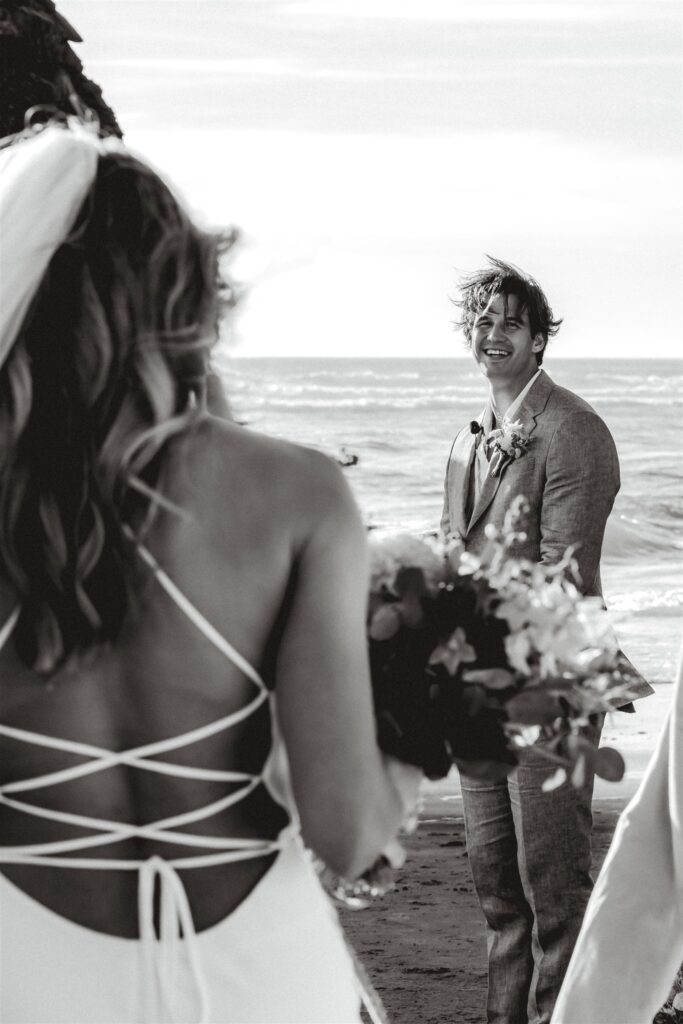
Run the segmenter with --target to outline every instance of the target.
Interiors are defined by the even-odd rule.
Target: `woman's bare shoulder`
[[[253,509],[255,514],[271,508],[281,524],[286,519],[304,523],[324,515],[336,515],[357,510],[341,470],[333,460],[318,450],[277,438],[213,417],[206,417],[174,445],[172,457],[174,478],[183,479],[189,497],[201,501],[211,494],[213,507],[221,507],[225,501]]]

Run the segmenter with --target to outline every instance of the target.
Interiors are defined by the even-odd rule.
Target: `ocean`
[[[475,365],[466,359],[435,359],[231,358],[222,354],[218,362],[236,419],[255,429],[320,449],[341,461],[354,454],[358,462],[344,470],[368,525],[421,532],[435,529],[440,519],[445,465],[453,437],[463,424],[479,415],[485,403],[486,385]],[[602,560],[603,588],[623,650],[653,684],[671,684],[681,645],[683,613],[683,360],[566,360],[548,358],[543,366],[554,380],[585,398],[603,417],[615,439],[621,463],[622,485],[607,527]]]

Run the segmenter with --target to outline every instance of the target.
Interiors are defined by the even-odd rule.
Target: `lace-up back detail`
[[[225,717],[179,735],[117,752],[86,743],[77,742],[0,724],[0,735],[28,744],[68,752],[88,759],[76,765],[0,786],[0,804],[31,816],[92,830],[88,836],[26,845],[0,846],[0,864],[40,865],[65,868],[134,870],[139,872],[138,901],[140,938],[146,948],[161,991],[167,988],[158,971],[168,971],[168,957],[159,958],[157,947],[166,941],[173,944],[180,932],[184,939],[201,1006],[201,1020],[207,1015],[207,998],[194,941],[194,929],[188,898],[176,870],[206,867],[269,855],[277,851],[299,833],[293,807],[289,807],[291,822],[275,839],[229,838],[177,831],[181,827],[197,823],[239,803],[263,783],[280,803],[284,802],[269,786],[270,765],[278,740],[272,706],[273,741],[270,753],[259,774],[193,767],[157,758],[227,730],[246,719],[272,698],[258,673],[248,661],[216,630],[175,585],[146,548],[138,546],[139,555],[153,571],[157,581],[188,620],[253,683],[256,693],[246,705]],[[120,765],[163,775],[237,785],[238,789],[204,806],[142,825],[134,825],[40,806],[20,799],[22,794],[104,771]],[[188,856],[169,859],[154,856],[144,860],[66,855],[124,841],[135,838],[188,847]],[[153,918],[154,884],[158,876],[161,887],[160,944],[156,940]],[[0,650],[8,640],[20,614],[16,607],[0,631]]]

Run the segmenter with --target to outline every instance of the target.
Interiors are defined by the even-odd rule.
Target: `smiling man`
[[[557,563],[572,545],[584,593],[601,595],[600,558],[605,525],[620,484],[617,450],[606,425],[586,401],[554,383],[541,367],[547,341],[560,327],[539,284],[514,266],[489,257],[489,266],[461,281],[461,327],[476,363],[488,382],[488,402],[478,419],[463,428],[453,442],[446,474],[442,531],[460,536],[467,550],[477,553],[485,544],[488,523],[500,528],[515,496],[525,495],[530,511],[523,525],[526,536],[514,553],[543,565]],[[590,894],[592,776],[579,791],[567,783],[552,792],[542,792],[542,781],[555,770],[533,747],[521,752],[519,767],[506,779],[496,783],[461,777],[468,850],[475,885],[485,919],[489,965],[487,1020],[491,1024],[548,1024]],[[633,690],[640,696],[653,692],[644,679]],[[519,450],[517,459],[505,455],[511,442]]]
[[[562,320],[556,320],[541,287],[520,269],[491,257],[488,266],[461,281],[461,297],[456,303],[463,312],[459,324],[476,363],[488,383],[488,402],[478,418],[465,426],[453,441],[446,476],[442,531],[460,536],[469,551],[479,552],[486,542],[485,525],[501,526],[515,495],[524,495],[531,505],[525,525],[526,537],[516,554],[548,565],[559,561],[572,544],[585,594],[600,595],[600,555],[605,526],[620,484],[618,459],[612,436],[601,418],[583,399],[554,383],[541,367],[549,337],[556,334]],[[504,440],[511,424],[520,424],[524,455],[512,460],[503,459],[495,439]]]

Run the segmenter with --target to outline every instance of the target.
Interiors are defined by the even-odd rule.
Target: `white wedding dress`
[[[25,813],[92,829],[87,838],[21,846],[0,846],[0,863],[50,866],[58,885],[60,869],[78,868],[135,870],[139,877],[139,939],[122,939],[79,926],[48,909],[0,875],[0,1020],[5,1024],[126,1024],[130,1022],[251,1022],[261,1024],[348,1024],[360,1021],[359,1008],[362,987],[334,911],[319,883],[309,854],[303,847],[290,788],[284,747],[277,730],[274,701],[257,673],[185,598],[143,547],[140,553],[153,569],[160,584],[193,625],[255,684],[254,700],[234,714],[196,730],[128,751],[114,752],[0,724],[0,733],[17,741],[78,754],[74,767],[0,786],[0,801]],[[223,780],[240,788],[210,806],[143,826],[129,825],[46,809],[23,800],[23,794],[121,764],[145,771]],[[272,748],[259,775],[182,767],[157,757],[227,729],[270,700],[273,726]],[[265,855],[277,852],[277,859],[242,903],[218,924],[196,935],[187,896],[177,871]],[[275,840],[232,840],[174,831],[179,827],[203,819],[244,798],[261,783],[288,812],[290,821]],[[67,857],[68,853],[111,844],[131,835],[188,845],[188,857],[169,861],[156,856],[144,861]],[[153,922],[153,897],[157,879],[161,895],[161,934],[157,939]],[[0,632],[0,648],[7,642],[18,616],[16,610]]]
[[[667,998],[683,958],[683,665],[681,661],[671,712],[641,785],[620,818],[615,835],[587,908],[585,918],[552,1018],[552,1024],[649,1024]]]

